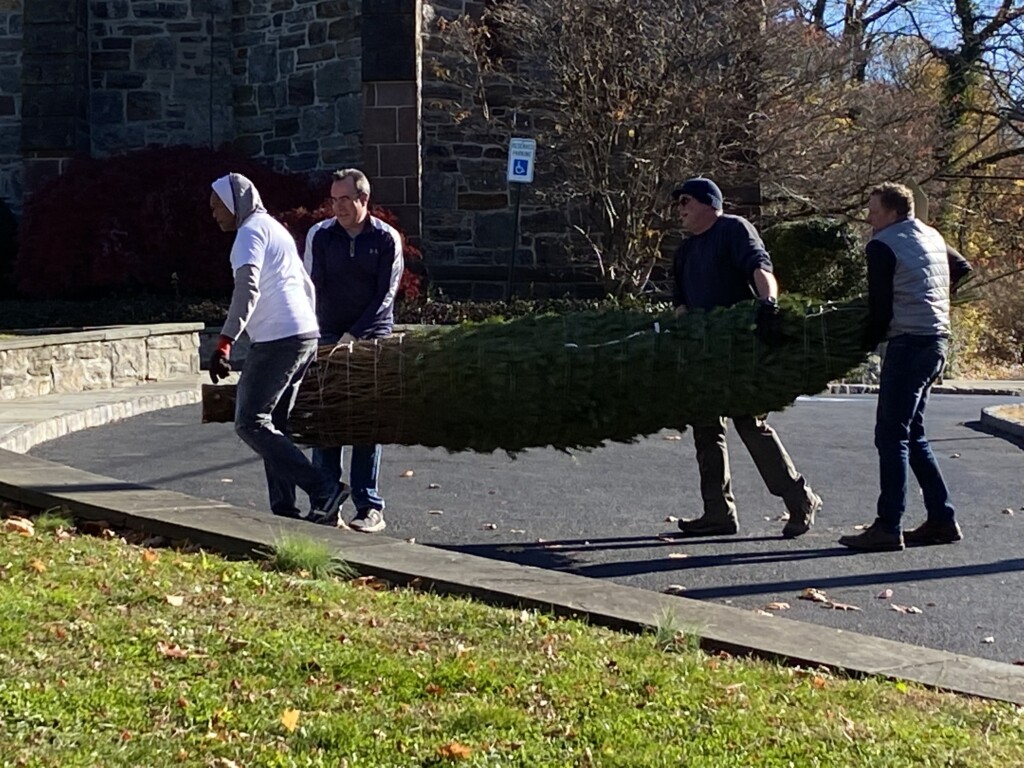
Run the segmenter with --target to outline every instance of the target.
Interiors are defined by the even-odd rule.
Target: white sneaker
[[[356,516],[350,521],[349,526],[356,531],[368,533],[380,532],[386,528],[386,522],[384,518],[382,510],[371,507],[357,512]]]

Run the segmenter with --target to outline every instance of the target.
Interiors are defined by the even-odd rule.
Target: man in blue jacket
[[[334,172],[330,193],[335,216],[313,226],[307,236],[304,262],[316,291],[316,312],[323,344],[352,342],[357,340],[382,338],[390,335],[394,324],[394,305],[404,266],[400,234],[395,229],[369,213],[370,184],[365,174],[356,169],[345,169]],[[348,523],[354,531],[377,532],[387,527],[384,517],[385,504],[378,490],[381,445],[352,445],[350,484],[357,515]],[[313,463],[331,473],[337,480],[341,479],[344,451],[342,447],[313,449]]]

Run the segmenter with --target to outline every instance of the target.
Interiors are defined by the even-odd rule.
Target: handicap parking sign
[[[507,179],[511,182],[526,183],[532,183],[534,178],[534,165],[536,149],[536,143],[534,139],[518,138],[511,138],[509,146]]]

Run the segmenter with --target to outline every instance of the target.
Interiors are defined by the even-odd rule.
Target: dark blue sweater
[[[701,234],[689,236],[676,251],[673,262],[674,291],[673,306],[685,305],[689,309],[711,309],[715,307],[727,307],[756,297],[752,275],[757,268],[772,272],[772,262],[755,228],[745,218],[723,213],[710,228]]]
[[[314,234],[310,246],[312,253],[310,276],[316,291],[316,312],[322,334],[340,336],[347,332],[358,338],[379,338],[390,334],[394,324],[394,303],[403,270],[403,260],[400,237],[394,229],[376,217],[368,216],[362,231],[354,238],[336,221],[323,222]]]

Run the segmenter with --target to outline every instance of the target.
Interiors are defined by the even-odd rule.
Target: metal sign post
[[[506,300],[511,301],[513,294],[513,280],[519,233],[520,205],[521,200],[522,184],[533,183],[536,148],[536,140],[523,138],[512,138],[509,145],[507,177],[508,182],[515,184],[514,218],[511,250],[508,269],[506,292]]]

